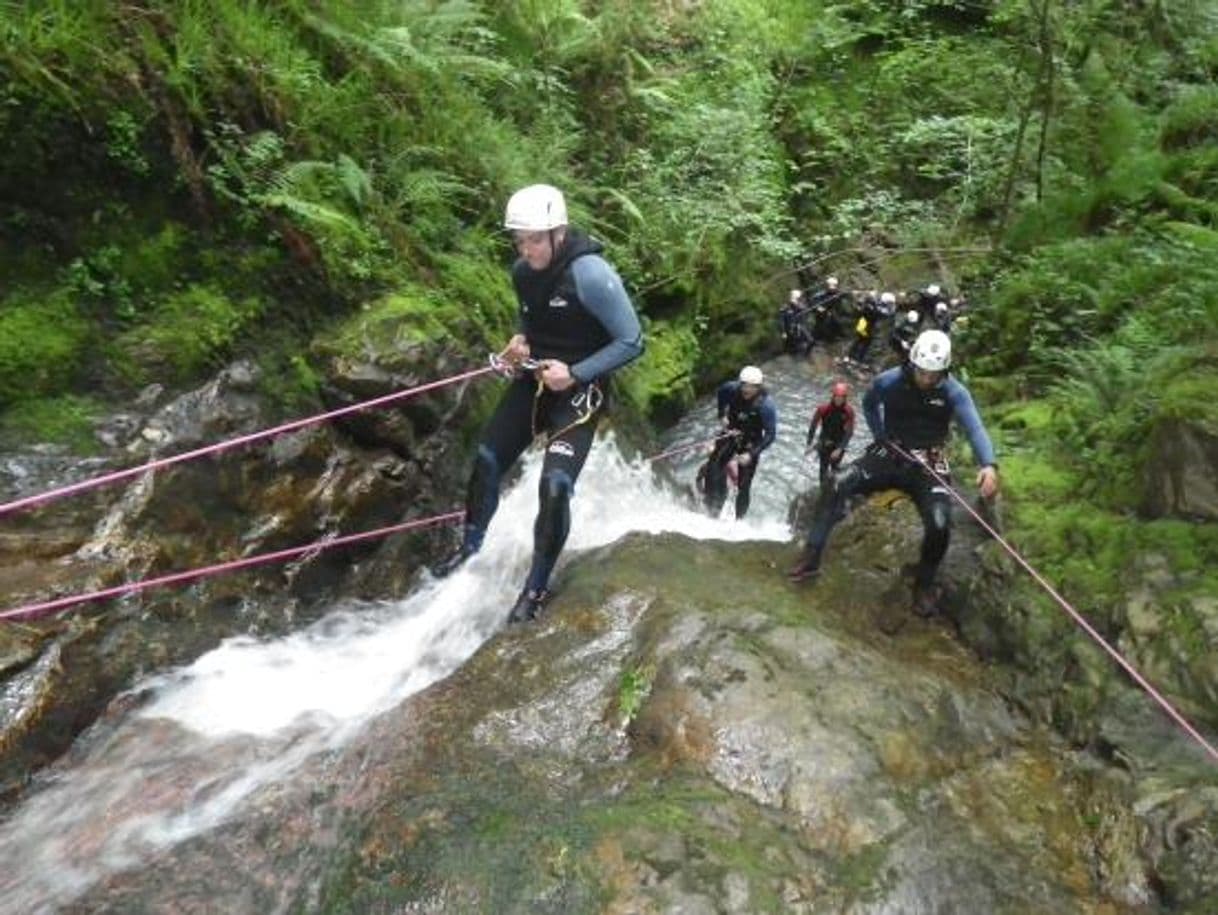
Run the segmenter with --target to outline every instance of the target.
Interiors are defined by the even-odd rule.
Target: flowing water
[[[244,805],[254,792],[287,779],[310,756],[343,744],[373,717],[453,671],[498,630],[526,572],[531,552],[540,454],[527,455],[521,479],[504,497],[482,552],[451,578],[437,582],[427,577],[402,600],[374,603],[345,602],[309,628],[278,640],[234,637],[187,667],[150,677],[112,705],[111,711],[82,736],[67,757],[42,774],[25,800],[0,823],[0,913],[50,912],[78,897],[109,875],[138,865],[144,858],[216,826]],[[786,541],[791,535],[786,519],[790,498],[814,484],[802,449],[809,414],[834,379],[816,378],[809,365],[783,359],[767,367],[767,383],[779,406],[778,443],[761,459],[750,516],[741,521],[708,518],[663,477],[671,473],[680,484],[692,479],[703,452],[681,454],[662,472],[640,457],[626,459],[610,434],[599,440],[578,483],[567,555],[614,541],[629,532],[675,532],[701,539]],[[693,442],[715,433],[713,401],[698,406],[668,435],[667,448]],[[862,448],[864,435],[858,435],[851,450]],[[555,578],[561,589],[562,564]]]

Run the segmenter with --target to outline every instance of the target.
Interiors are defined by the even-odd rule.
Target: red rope
[[[18,607],[0,613],[0,620],[32,620],[83,603],[119,597],[156,587],[186,582],[262,564],[285,560],[311,553],[316,553],[339,546],[365,541],[416,528],[461,520],[465,511],[455,511],[444,514],[397,524],[369,531],[337,537],[330,540],[316,542],[302,547],[294,547],[192,570],[169,574],[156,578],[124,584],[89,593],[69,596]]]
[[[649,457],[644,460],[647,462],[652,462],[710,444],[712,444],[722,439],[736,435],[737,431],[731,430],[722,433],[714,437],[703,440],[687,445],[668,450]]]
[[[292,421],[256,432],[107,474],[0,505],[0,516],[149,472],[168,466],[261,440],[360,411],[406,399],[413,396],[495,371],[489,366],[480,369],[467,371],[436,381],[323,413]]]
[[[1178,725],[1206,750],[1214,760],[1218,762],[1218,751],[1119,651],[1115,648],[1012,546],[941,476],[921,457],[912,453],[889,441],[886,445],[907,459],[918,463],[965,508],[974,519],[1009,553],[1058,604],[1086,634],[1090,636],[1101,648],[1121,666],[1148,695],[1157,702]]]

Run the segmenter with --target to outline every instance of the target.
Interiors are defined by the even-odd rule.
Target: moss
[[[82,366],[89,337],[89,325],[76,310],[64,290],[45,297],[33,290],[24,290],[9,296],[0,305],[0,406],[31,398],[60,393],[76,380]]]
[[[1192,371],[1179,374],[1169,379],[1160,392],[1155,420],[1168,419],[1184,421],[1192,425],[1199,426],[1211,434],[1218,435],[1218,369],[1199,367]]]
[[[1063,463],[1045,455],[1027,451],[1003,452],[1001,459],[1003,485],[1008,496],[1017,503],[1040,506],[1068,501],[1076,494],[1078,487],[1078,477]]]
[[[120,335],[115,344],[116,361],[121,376],[128,382],[142,384],[152,380],[183,382],[216,365],[231,352],[241,333],[265,309],[262,301],[252,297],[236,300],[231,299],[213,285],[194,284],[180,292],[172,294],[157,305],[149,321]]]
[[[325,355],[366,360],[415,344],[443,340],[448,336],[443,314],[453,309],[440,301],[434,292],[412,285],[364,305],[358,314],[345,320],[332,332],[316,342],[318,350]]]
[[[1160,142],[1164,149],[1178,149],[1183,147],[1208,145],[1218,142],[1218,87],[1211,85],[1189,86],[1161,115]]]
[[[642,357],[619,376],[616,382],[625,400],[646,415],[662,420],[675,418],[693,399],[692,374],[700,353],[700,346],[692,329],[687,326],[655,323],[648,326],[646,333],[646,349]]]
[[[93,422],[99,410],[97,402],[89,398],[73,395],[27,400],[16,404],[0,415],[0,432],[4,437],[23,442],[52,443],[65,445],[78,454],[95,453],[99,448],[93,430]]]

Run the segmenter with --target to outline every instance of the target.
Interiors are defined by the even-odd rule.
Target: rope
[[[1205,749],[1214,760],[1218,762],[1218,750],[1115,648],[1006,540],[940,475],[925,461],[919,456],[912,454],[893,442],[887,442],[888,446],[906,459],[919,464],[965,508],[969,513],[1055,601],[1087,635],[1100,645],[1151,698],[1155,700],[1180,727]]]
[[[698,441],[688,445],[681,446],[661,452],[657,454],[644,459],[645,462],[654,462],[681,453],[711,444],[715,443],[722,439],[736,435],[737,431],[731,430],[719,434],[711,438]]]
[[[369,540],[408,530],[457,521],[464,517],[464,511],[453,511],[448,513],[312,543],[302,547],[294,547],[195,569],[129,583],[100,590],[26,605],[0,612],[0,621],[36,619],[79,604],[124,596],[156,587],[182,583],[254,566],[321,552],[336,547]]]
[[[273,427],[168,457],[154,460],[138,466],[117,471],[0,505],[0,517],[27,508],[47,503],[68,496],[154,471],[165,467],[261,440],[364,410],[396,402],[423,393],[496,371],[491,365],[483,368],[464,372],[439,380],[323,413],[292,421]]]

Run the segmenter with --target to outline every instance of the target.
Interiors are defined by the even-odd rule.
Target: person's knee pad
[[[565,470],[553,470],[543,473],[540,481],[539,504],[536,533],[536,546],[549,554],[555,554],[560,550],[568,532],[569,522],[569,504],[574,482]]]

